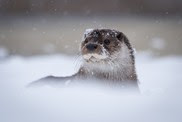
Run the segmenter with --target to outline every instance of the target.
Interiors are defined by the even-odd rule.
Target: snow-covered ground
[[[157,58],[147,53],[138,53],[136,62],[138,75],[140,82],[140,88],[141,94],[139,95],[129,93],[125,94],[118,90],[105,89],[94,86],[82,86],[62,88],[57,88],[46,86],[35,88],[27,88],[26,86],[33,81],[48,75],[63,76],[70,75],[77,71],[79,67],[79,64],[75,57],[70,57],[62,55],[44,56],[30,57],[26,58],[18,56],[14,56],[10,57],[5,60],[0,61],[0,122],[48,122],[70,122],[68,121],[77,122],[124,122],[128,121],[143,122],[182,122],[181,112],[182,114],[182,56],[172,56]]]

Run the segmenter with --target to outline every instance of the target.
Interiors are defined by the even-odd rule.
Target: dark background
[[[106,0],[0,0],[0,57],[5,57],[11,55],[19,55],[26,56],[61,53],[72,55],[76,55],[79,51],[79,45],[84,31],[88,28],[108,28],[120,30],[126,34],[131,41],[134,47],[139,51],[150,51],[156,55],[160,56],[167,55],[181,55],[182,51],[181,47],[182,43],[182,1],[180,0],[130,0],[114,0],[110,1]]]
[[[32,15],[47,14],[63,15],[67,14],[72,15],[81,15],[85,16],[90,15],[99,15],[118,14],[126,14],[147,15],[163,15],[167,14],[176,15],[181,15],[182,7],[182,1],[180,0],[110,0],[112,1],[106,0],[0,0],[0,7],[1,15],[8,15],[27,14]]]

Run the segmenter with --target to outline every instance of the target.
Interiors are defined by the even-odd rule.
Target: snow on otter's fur
[[[134,51],[129,41],[125,35],[119,31],[107,29],[88,29],[90,30],[86,30],[81,46],[82,55],[83,59],[83,63],[78,74],[82,74],[79,76],[92,77],[90,78],[95,77],[99,79],[104,79],[114,81],[121,82],[129,81],[137,85],[137,77],[135,69],[135,62]],[[90,44],[94,44],[98,45],[99,49],[91,52],[85,47]],[[110,45],[105,45],[104,42],[105,39],[110,40]]]
[[[135,70],[135,61],[134,52],[132,47],[129,41],[125,35],[123,33],[116,30],[106,29],[87,29],[83,37],[80,48],[82,60],[82,64],[78,72],[75,74],[71,76],[65,77],[56,77],[50,76],[42,79],[39,81],[42,81],[46,79],[52,80],[56,80],[57,83],[64,82],[69,80],[73,81],[75,80],[80,81],[78,79],[82,80],[89,79],[97,79],[102,81],[102,83],[117,84],[131,84],[136,87],[138,88],[136,71]],[[97,47],[93,50],[89,50],[88,45],[94,45]]]

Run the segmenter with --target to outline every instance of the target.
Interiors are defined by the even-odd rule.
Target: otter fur
[[[71,76],[65,77],[59,77],[49,76],[41,79],[32,83],[33,84],[38,84],[42,83],[49,84],[63,84],[68,82],[74,82],[74,81],[78,82],[79,80],[83,82],[87,80],[93,80],[97,79],[99,81],[103,84],[108,84],[112,86],[130,86],[138,88],[138,80],[135,67],[135,60],[134,51],[127,37],[121,32],[116,30],[110,29],[88,29],[84,34],[83,39],[80,46],[80,51],[82,59],[82,63],[77,73]]]

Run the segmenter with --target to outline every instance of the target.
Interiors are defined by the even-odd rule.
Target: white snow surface
[[[61,88],[56,88],[48,86],[33,88],[28,88],[26,87],[29,83],[47,75],[64,76],[74,74],[78,69],[80,64],[77,62],[75,57],[70,57],[62,55],[46,56],[41,56],[26,58],[18,56],[14,56],[0,62],[0,122],[125,122],[129,121],[142,122],[181,122],[182,120],[181,114],[182,110],[182,56],[171,56],[159,58],[156,58],[146,53],[137,53],[136,63],[137,71],[139,77],[141,94],[126,93],[122,93],[122,91],[102,88],[96,86],[81,86]]]
[[[9,51],[4,47],[0,46],[0,59],[3,58],[7,57],[9,53]]]

